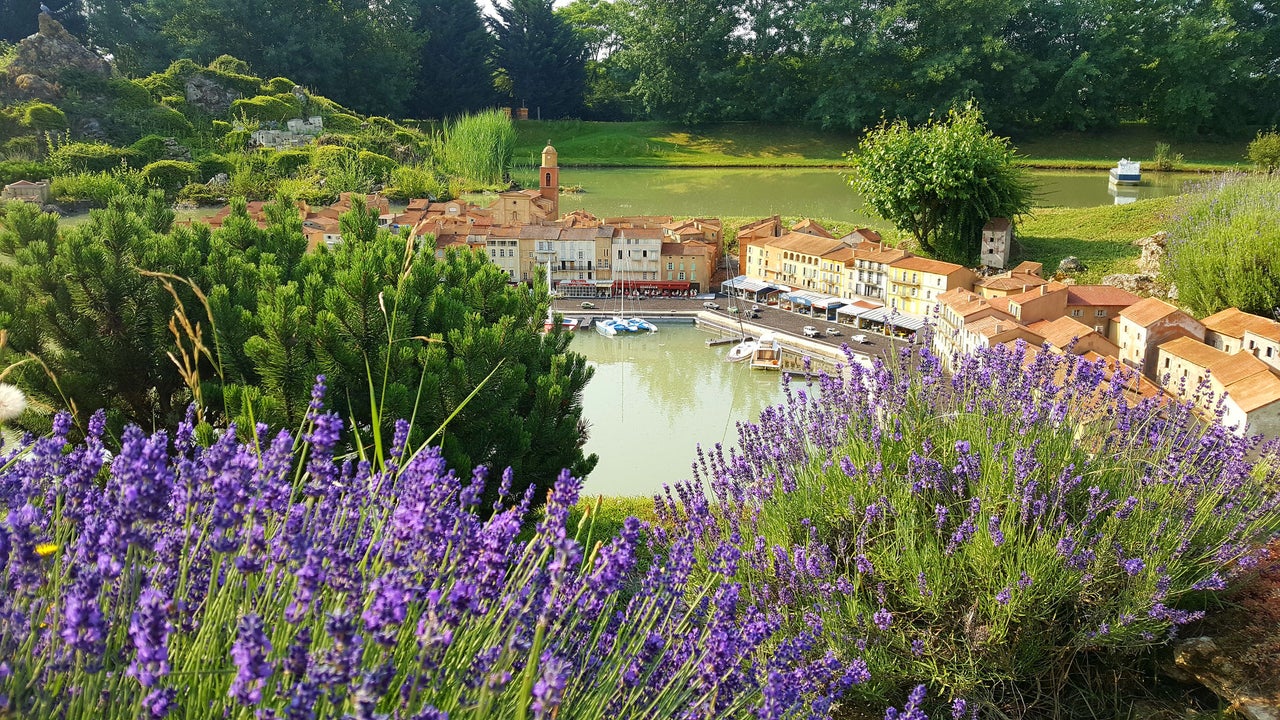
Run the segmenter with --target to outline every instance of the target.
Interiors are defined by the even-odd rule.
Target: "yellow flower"
[[[36,551],[39,556],[44,557],[48,556],[54,553],[58,550],[58,545],[54,543],[39,543],[36,547]]]

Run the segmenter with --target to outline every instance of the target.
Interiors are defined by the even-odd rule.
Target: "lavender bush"
[[[437,449],[406,449],[408,423],[400,422],[385,465],[333,457],[342,420],[320,410],[318,392],[301,438],[259,427],[245,443],[229,428],[206,447],[197,442],[190,417],[170,438],[129,428],[114,458],[102,448],[103,416],[95,415],[83,444],[68,445],[69,417],[58,415],[52,434],[0,456],[0,717],[377,718],[826,717],[836,693],[866,676],[825,651],[812,632],[778,637],[782,616],[752,602],[721,568],[702,566],[690,537],[653,531],[658,553],[635,593],[622,594],[647,529],[632,518],[617,538],[593,544],[588,526],[566,527],[579,483],[566,472],[557,480],[530,540],[519,539],[532,497],[509,498],[510,472],[501,476],[502,498],[490,514],[476,507],[487,478],[483,468],[464,478],[448,471]]]
[[[864,701],[898,702],[922,682],[972,712],[986,708],[1021,716],[1038,702],[1055,703],[1070,668],[1087,653],[1115,657],[1167,641],[1179,627],[1201,616],[1194,606],[1252,569],[1278,526],[1276,448],[1202,420],[1188,407],[1135,395],[1136,377],[1073,357],[1022,349],[995,348],[967,358],[948,376],[926,348],[907,349],[894,366],[849,364],[840,378],[823,377],[816,387],[787,388],[787,402],[739,429],[741,452],[717,448],[695,468],[695,478],[657,498],[662,522],[690,528],[708,565],[742,582],[744,598],[783,613],[785,635],[821,633],[846,664],[864,661],[873,681],[853,689]],[[911,718],[924,687],[912,692]]]

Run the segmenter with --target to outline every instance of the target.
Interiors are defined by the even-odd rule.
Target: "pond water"
[[[590,425],[585,451],[599,455],[599,463],[586,482],[583,495],[653,495],[663,486],[690,478],[699,442],[709,451],[716,443],[735,446],[737,422],[757,420],[762,409],[783,400],[779,374],[752,370],[743,363],[724,362],[729,345],[708,348],[704,342],[712,336],[687,323],[660,323],[658,333],[606,338],[592,329],[576,333],[570,349],[584,355],[596,370],[583,395],[584,416]]]
[[[584,209],[600,217],[632,215],[759,217],[775,214],[817,217],[869,224],[874,218],[863,209],[861,199],[848,187],[840,169],[687,168],[650,168],[594,169],[565,168],[560,175],[563,187],[581,186],[585,193],[567,193],[561,196],[561,212]],[[1031,173],[1036,184],[1036,206],[1091,207],[1116,203],[1116,196],[1108,190],[1107,171],[1052,171],[1036,170]],[[1121,189],[1122,199],[1166,196],[1181,193],[1185,183],[1198,177],[1188,173],[1146,173],[1143,185]],[[487,201],[481,196],[476,200],[483,204]]]

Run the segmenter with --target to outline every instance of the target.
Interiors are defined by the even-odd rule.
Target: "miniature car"
[[[581,309],[594,309],[597,307],[593,302],[585,301],[581,303]]]
[[[841,331],[835,327],[827,327],[825,333],[829,336],[837,336],[841,335]]]
[[[813,338],[819,336],[819,331],[816,327],[812,326],[804,326],[803,330],[803,334],[808,337]]]
[[[720,306],[716,303],[708,301],[703,303],[703,307],[707,309],[716,310],[720,309]]]

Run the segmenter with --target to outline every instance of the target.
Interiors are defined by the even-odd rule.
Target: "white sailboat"
[[[638,317],[626,318],[625,313],[625,303],[626,293],[624,284],[623,291],[620,302],[619,314],[611,318],[603,318],[596,320],[595,326],[598,333],[607,337],[615,337],[621,334],[631,334],[641,332],[655,333],[658,329],[653,323]]]

